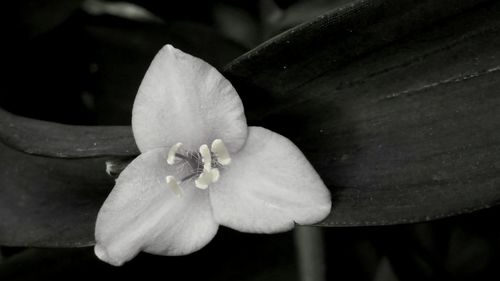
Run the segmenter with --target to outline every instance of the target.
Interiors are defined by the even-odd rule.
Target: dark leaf
[[[500,98],[497,93],[500,89],[500,7],[497,3],[481,4],[477,1],[360,1],[289,31],[236,60],[225,69],[242,95],[250,122],[275,130],[292,139],[306,154],[333,192],[333,212],[321,225],[328,226],[379,225],[424,221],[485,208],[498,203],[500,196],[500,157],[494,152],[500,150]]]
[[[69,247],[84,246],[93,244],[94,238],[94,225],[98,210],[112,187],[114,180],[105,173],[105,158],[93,158],[72,160],[68,159],[42,157],[18,151],[0,143],[0,207],[0,240],[2,245],[21,246],[38,246]]]
[[[282,9],[274,3],[279,1],[271,0],[261,1],[261,6],[263,22],[263,34],[265,38],[269,38],[298,25],[312,20],[330,10],[338,9],[358,1],[346,0],[313,0],[297,1],[284,9]]]
[[[130,126],[73,126],[60,124],[16,116],[0,109],[0,139],[4,144],[23,152],[30,154],[61,158],[81,158],[92,157],[115,156],[117,157],[139,155],[139,151],[135,144]]]

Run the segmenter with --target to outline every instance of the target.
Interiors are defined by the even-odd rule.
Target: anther
[[[211,170],[212,166],[212,162],[210,150],[206,144],[204,144],[200,146],[199,151],[201,155],[203,164],[203,172],[208,171],[208,172]]]
[[[218,163],[222,165],[229,165],[231,161],[231,159],[226,147],[221,139],[215,139],[212,143],[211,147],[211,151],[213,152],[216,157]]]
[[[183,192],[178,183],[176,179],[172,176],[166,176],[166,181],[167,185],[177,197],[181,197]]]
[[[167,163],[170,165],[173,165],[175,162],[176,156],[177,158],[177,153],[178,149],[182,146],[182,143],[179,142],[177,143],[171,147],[168,153],[167,159]]]
[[[203,189],[207,189],[209,184],[211,183],[211,181],[209,173],[203,172],[202,172],[199,177],[195,180],[195,186],[198,188]]]
[[[219,169],[215,168],[210,169],[212,170],[204,170],[200,175],[195,181],[195,185],[197,188],[204,189],[208,188],[209,185],[215,182],[219,179],[220,175]]]

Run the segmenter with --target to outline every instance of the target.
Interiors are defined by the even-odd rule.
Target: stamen
[[[195,186],[198,188],[203,189],[207,189],[209,184],[211,183],[211,177],[209,172],[205,172],[205,171],[200,174],[200,176],[195,181]]]
[[[216,168],[214,168],[210,170],[204,170],[200,175],[195,181],[195,186],[201,189],[207,189],[210,184],[215,182],[219,179],[220,175],[220,171]]]
[[[226,147],[221,139],[215,139],[212,143],[211,147],[211,151],[213,152],[216,157],[218,163],[222,165],[228,165],[231,163],[231,159]]]
[[[204,145],[201,145],[199,151],[201,155],[203,164],[203,169],[205,173],[205,171],[209,171],[211,170],[212,162],[210,150],[206,144],[202,144]],[[201,178],[201,175],[200,176]]]
[[[191,159],[187,156],[177,153],[175,153],[175,157],[188,161]]]
[[[166,180],[167,185],[177,197],[181,197],[183,193],[176,179],[172,176],[168,176],[167,175]]]
[[[192,178],[197,175],[198,175],[197,173],[193,173],[181,179],[181,183],[186,181]]]
[[[176,162],[175,161],[177,154],[178,149],[182,146],[182,143],[179,142],[177,143],[171,147],[168,153],[167,159],[167,163],[170,165],[172,165]]]

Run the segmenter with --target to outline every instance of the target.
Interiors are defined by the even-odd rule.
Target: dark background
[[[154,55],[166,42],[205,60],[220,69],[232,60],[281,32],[349,2],[336,0],[328,1],[203,1],[132,1],[149,12],[140,15],[126,16],[122,9],[110,10],[114,2],[88,1],[24,0],[8,6],[2,53],[3,79],[0,100],[1,107],[16,114],[42,120],[81,125],[128,125],[134,96],[144,73]],[[500,274],[498,207],[469,214],[425,223],[390,226],[342,228],[323,228],[327,275],[327,280],[499,280]],[[101,262],[94,257],[92,248],[67,248],[55,249],[2,247],[0,258],[0,280],[90,279],[103,277],[226,280],[299,280],[297,259],[293,232],[271,235],[256,235],[240,233],[222,228],[212,243],[197,253],[183,257],[163,257],[141,254],[123,267],[115,268]]]

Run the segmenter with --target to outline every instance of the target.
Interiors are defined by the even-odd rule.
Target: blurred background
[[[233,59],[282,31],[313,18],[347,1],[276,1],[272,0],[254,1],[156,1],[152,0],[124,2],[90,0],[86,1],[76,0],[61,1],[55,0],[18,0],[9,16],[15,16],[8,24],[4,56],[4,67],[10,71],[4,82],[4,92],[11,94],[2,95],[1,103],[7,110],[30,117],[73,124],[129,124],[131,104],[143,75],[153,57],[162,46],[168,43],[207,61],[219,69]]]
[[[294,1],[290,0],[196,1],[192,0],[172,1],[149,0],[124,2],[91,0],[20,0],[6,5],[7,22],[3,41],[2,64],[4,70],[0,106],[16,114],[33,118],[69,124],[100,125],[129,125],[133,99],[141,80],[152,58],[161,47],[168,43],[207,61],[219,69],[237,57],[286,30],[316,17],[330,10],[347,4],[349,0]],[[427,223],[395,226],[350,228],[318,228],[304,230],[313,234],[311,239],[297,231],[273,235],[246,234],[222,228],[212,243],[197,253],[183,257],[163,257],[141,254],[123,267],[115,268],[96,259],[91,248],[53,249],[0,247],[0,280],[86,280],[98,278],[161,278],[177,280],[484,280],[499,280],[499,246],[498,207],[480,212]],[[310,277],[305,273],[304,255],[319,273]],[[302,247],[311,247],[317,250],[310,253]]]

